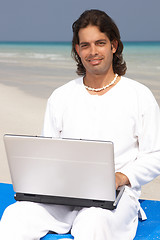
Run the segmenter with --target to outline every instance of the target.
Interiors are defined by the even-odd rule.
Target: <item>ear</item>
[[[118,41],[117,40],[113,40],[111,43],[111,47],[113,54],[117,51],[118,45]]]
[[[77,44],[76,43],[75,48],[78,55],[79,55],[79,45]]]

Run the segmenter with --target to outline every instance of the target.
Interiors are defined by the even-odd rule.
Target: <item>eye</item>
[[[99,41],[98,40],[97,45],[102,46],[103,46],[107,43],[104,41]]]
[[[87,43],[84,43],[80,44],[80,46],[83,50],[84,49],[88,47],[88,44]]]

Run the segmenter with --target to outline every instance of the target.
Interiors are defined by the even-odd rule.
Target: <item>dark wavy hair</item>
[[[113,69],[114,73],[116,73],[120,76],[124,75],[127,69],[125,61],[124,62],[122,53],[123,49],[123,44],[120,39],[120,33],[118,28],[114,22],[105,12],[98,10],[86,10],[78,19],[78,20],[73,23],[72,28],[73,32],[72,47],[72,56],[77,63],[77,74],[83,76],[85,76],[86,72],[86,70],[83,65],[79,56],[75,48],[76,44],[79,44],[79,38],[78,34],[80,29],[82,28],[86,28],[88,25],[97,26],[101,32],[105,33],[111,43],[114,39],[118,42],[118,46],[116,51],[113,55]]]

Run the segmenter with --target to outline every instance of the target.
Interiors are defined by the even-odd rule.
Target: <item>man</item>
[[[77,64],[77,72],[81,77],[66,84],[53,92],[48,101],[44,124],[43,133],[46,136],[98,140],[109,140],[114,142],[115,152],[116,188],[125,184],[125,191],[116,209],[112,211],[94,207],[81,209],[65,206],[58,206],[25,202],[17,203],[9,207],[4,213],[1,224],[1,235],[3,240],[26,240],[39,239],[49,231],[53,231],[59,233],[67,233],[70,229],[75,240],[131,240],[135,237],[138,221],[138,214],[140,210],[138,199],[140,195],[141,185],[147,183],[160,174],[160,113],[159,108],[151,92],[144,86],[132,80],[123,77],[126,70],[126,65],[123,60],[122,53],[123,47],[120,37],[119,31],[117,27],[110,17],[101,11],[95,10],[85,11],[73,25],[73,31],[72,52]]]

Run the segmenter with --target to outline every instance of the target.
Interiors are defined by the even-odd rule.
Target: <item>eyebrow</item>
[[[98,39],[100,40],[96,40],[95,43],[103,42],[107,42],[106,39]],[[90,43],[88,42],[80,42],[79,45],[88,44]]]

